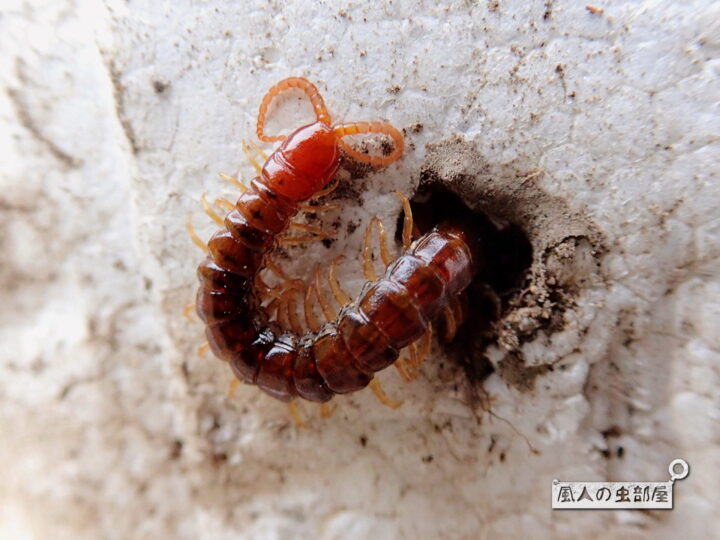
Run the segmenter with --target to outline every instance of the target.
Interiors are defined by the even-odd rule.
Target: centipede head
[[[391,125],[384,122],[357,122],[332,125],[331,117],[317,88],[306,79],[299,77],[289,77],[272,86],[263,99],[258,114],[257,135],[260,140],[266,142],[284,141],[280,148],[271,155],[263,170],[266,182],[273,192],[297,202],[306,200],[329,183],[336,173],[339,163],[339,148],[354,159],[378,167],[386,166],[400,158],[404,148],[403,134]],[[281,92],[293,88],[303,91],[312,104],[317,121],[300,128],[289,136],[279,135],[270,136],[265,133],[265,122],[270,103]],[[383,135],[391,139],[394,144],[392,152],[382,156],[369,155],[353,149],[342,137],[374,133]]]
[[[279,194],[295,201],[301,201],[309,198],[329,183],[336,173],[339,163],[338,137],[329,125],[318,121],[311,124],[301,127],[285,139],[278,152],[274,153],[266,164],[264,172],[269,183],[269,187]]]

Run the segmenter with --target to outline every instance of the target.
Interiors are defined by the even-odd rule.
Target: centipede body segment
[[[381,167],[399,159],[403,150],[403,138],[398,130],[386,123],[376,122],[331,125],[331,118],[317,89],[305,79],[289,78],[275,85],[263,100],[258,117],[257,136],[264,141],[282,141],[280,147],[269,156],[260,171],[224,219],[224,228],[214,234],[207,244],[208,258],[197,268],[200,282],[196,303],[197,314],[205,323],[209,346],[215,356],[228,362],[237,379],[256,385],[275,398],[286,401],[299,397],[316,402],[326,402],[335,395],[356,391],[370,384],[374,373],[387,367],[397,360],[401,350],[426,335],[432,320],[449,307],[468,285],[476,272],[481,258],[477,231],[469,224],[449,221],[441,224],[406,249],[381,278],[368,281],[359,297],[342,308],[337,318],[307,333],[292,332],[271,321],[263,308],[257,285],[258,275],[279,237],[305,202],[328,185],[337,171],[341,146],[352,158]],[[278,93],[290,88],[301,89],[312,102],[317,120],[286,137],[268,137],[263,130],[269,103]],[[389,155],[375,156],[359,153],[341,140],[344,135],[376,133],[391,137],[395,147]],[[290,309],[284,314],[292,329],[300,326]],[[347,295],[333,287],[335,298],[347,300]],[[297,296],[297,290],[289,288],[283,294]]]

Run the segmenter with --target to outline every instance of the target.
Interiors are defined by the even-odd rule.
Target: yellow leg
[[[321,236],[301,236],[297,237],[283,237],[278,239],[278,245],[294,245],[305,244],[310,242],[317,241],[325,240],[328,238]]]
[[[236,178],[221,172],[220,171],[219,175],[222,179],[229,182],[239,189],[242,192],[246,191],[247,187],[240,181]]]
[[[296,401],[291,401],[293,402],[288,403],[288,408],[290,415],[297,426],[304,429],[308,429],[307,425],[304,421],[299,413]]]
[[[332,261],[329,272],[328,283],[335,299],[341,308],[347,305],[351,302],[351,298],[344,292],[339,283],[336,276],[336,268],[337,262],[343,258],[343,256],[339,256]]]
[[[194,322],[192,317],[192,313],[193,313],[196,307],[196,306],[195,302],[184,307],[182,312],[184,317],[190,322]]]
[[[371,220],[366,229],[362,253],[363,259],[363,270],[364,276],[367,281],[377,281],[377,275],[374,268],[372,257],[372,235],[373,223]]]
[[[320,191],[316,192],[312,198],[313,200],[321,198],[330,194],[336,190],[339,184],[339,178],[336,177],[332,183],[328,186]]]
[[[402,237],[404,250],[408,250],[412,242],[413,220],[412,212],[410,204],[407,198],[401,193],[396,191],[395,194],[400,199],[403,209],[404,215]]]
[[[226,211],[231,211],[235,209],[235,205],[231,202],[226,199],[222,198],[219,198],[215,199],[214,204],[223,207]]]
[[[186,225],[186,229],[193,243],[200,248],[203,252],[208,253],[209,250],[207,245],[202,241],[196,233],[193,226],[191,218],[191,214],[188,214],[188,217]]]
[[[313,332],[317,332],[321,329],[321,324],[314,310],[312,303],[312,295],[314,291],[314,286],[309,286],[306,291],[304,298],[304,310],[305,318],[308,328]]]
[[[321,418],[326,419],[330,418],[334,412],[335,408],[330,405],[329,403],[325,402],[320,404],[320,414]]]
[[[334,233],[331,231],[326,231],[318,227],[301,223],[294,222],[290,222],[289,227],[297,230],[301,230],[305,232],[309,232],[317,235],[323,238],[328,238],[334,236]]]
[[[328,300],[322,291],[321,281],[320,276],[320,267],[318,266],[315,273],[314,281],[314,285],[316,290],[316,294],[323,313],[325,317],[328,322],[337,319],[337,312],[333,308]]]
[[[233,380],[229,383],[227,395],[229,398],[233,398],[236,396],[237,390],[237,389],[241,383],[241,381],[237,378],[233,378]]]
[[[278,303],[278,308],[277,312],[276,319],[279,325],[283,328],[287,329],[290,325],[288,311],[287,297],[283,294],[281,298]]]
[[[201,197],[201,203],[205,212],[214,222],[220,226],[224,226],[224,222],[222,218],[213,210],[207,201],[204,192]]]
[[[407,362],[403,356],[394,362],[394,366],[403,379],[407,382],[410,382],[412,379],[411,375],[407,366]]]
[[[266,312],[269,318],[277,320],[278,311],[280,303],[280,297],[275,297],[269,302],[265,308],[265,312]]]
[[[417,369],[427,357],[429,353],[431,345],[432,334],[433,334],[432,326],[429,323],[427,330],[423,336],[421,345],[420,350],[418,356],[418,365],[414,367]]]
[[[315,205],[305,204],[300,204],[299,209],[300,211],[312,213],[316,213],[333,210],[340,208],[340,205],[336,203],[326,203],[322,204]]]
[[[383,390],[377,378],[375,378],[370,382],[369,386],[376,397],[380,402],[387,406],[391,408],[396,409],[402,406],[403,402],[394,401],[387,396]]]
[[[253,141],[250,141],[250,145],[262,158],[265,162],[268,160],[268,155],[263,152]]]
[[[372,221],[378,229],[379,237],[379,242],[381,258],[386,268],[391,263],[392,259],[387,244],[387,236],[385,228],[381,220],[376,216]]]
[[[265,262],[265,267],[281,279],[285,281],[292,281],[292,279],[273,261],[271,259],[267,258]]]
[[[298,290],[290,289],[288,293],[289,298],[287,303],[286,303],[288,311],[288,318],[292,329],[297,335],[301,335],[304,333],[304,329],[301,323],[297,310],[297,302],[296,304]]]
[[[197,354],[199,357],[203,358],[210,347],[208,343],[207,343],[200,345],[197,349]]]
[[[447,342],[452,341],[456,333],[457,329],[457,324],[455,316],[455,311],[449,306],[442,311],[442,313],[445,323],[445,335],[444,337]]]
[[[260,176],[262,173],[262,168],[252,155],[249,149],[245,140],[242,140],[242,150],[246,157],[250,162],[257,172]]]

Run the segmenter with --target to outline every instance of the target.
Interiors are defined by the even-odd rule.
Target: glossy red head
[[[275,193],[297,202],[306,200],[329,183],[336,173],[339,163],[338,137],[331,127],[323,122],[318,121],[298,129],[287,138],[276,152],[271,155],[262,172],[266,185]]]

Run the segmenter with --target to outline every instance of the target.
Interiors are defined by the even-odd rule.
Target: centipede
[[[317,210],[320,205],[308,206],[310,200],[329,193],[343,152],[350,158],[380,169],[398,160],[404,152],[403,134],[389,123],[377,121],[333,124],[318,88],[305,78],[293,77],[277,82],[266,94],[259,108],[256,135],[263,142],[280,142],[280,146],[267,157],[261,167],[243,143],[243,150],[259,174],[246,186],[233,177],[226,177],[244,190],[235,204],[223,202],[228,212],[223,219],[202,198],[206,211],[221,227],[205,245],[188,224],[189,235],[208,255],[196,270],[200,282],[194,310],[205,325],[207,346],[217,358],[227,362],[237,380],[256,386],[278,400],[294,403],[296,398],[325,404],[336,395],[354,392],[369,386],[386,405],[397,406],[380,388],[374,374],[394,364],[408,381],[415,376],[419,364],[428,353],[435,319],[443,316],[445,334],[451,337],[463,316],[462,296],[483,262],[481,235],[471,220],[447,219],[424,234],[415,233],[409,199],[398,193],[403,209],[402,252],[393,262],[383,222],[375,217],[366,228],[362,254],[365,285],[354,300],[341,287],[335,275],[338,258],[332,261],[327,282],[338,310],[323,292],[319,266],[309,283],[290,277],[269,258],[281,243],[297,244],[313,239],[309,236],[288,237],[295,215],[302,210]],[[287,135],[266,136],[265,124],[270,104],[278,95],[293,88],[305,94],[313,108],[316,120]],[[343,139],[348,135],[376,134],[392,140],[392,151],[382,155],[360,152]],[[372,231],[377,229],[384,272],[378,274],[373,262]],[[269,268],[282,282],[272,288],[260,274]],[[309,225],[298,225],[299,230],[321,238],[323,232]],[[304,325],[296,309],[300,303],[304,309]],[[325,323],[316,315],[315,305],[323,312]],[[399,358],[407,347],[410,357]]]

